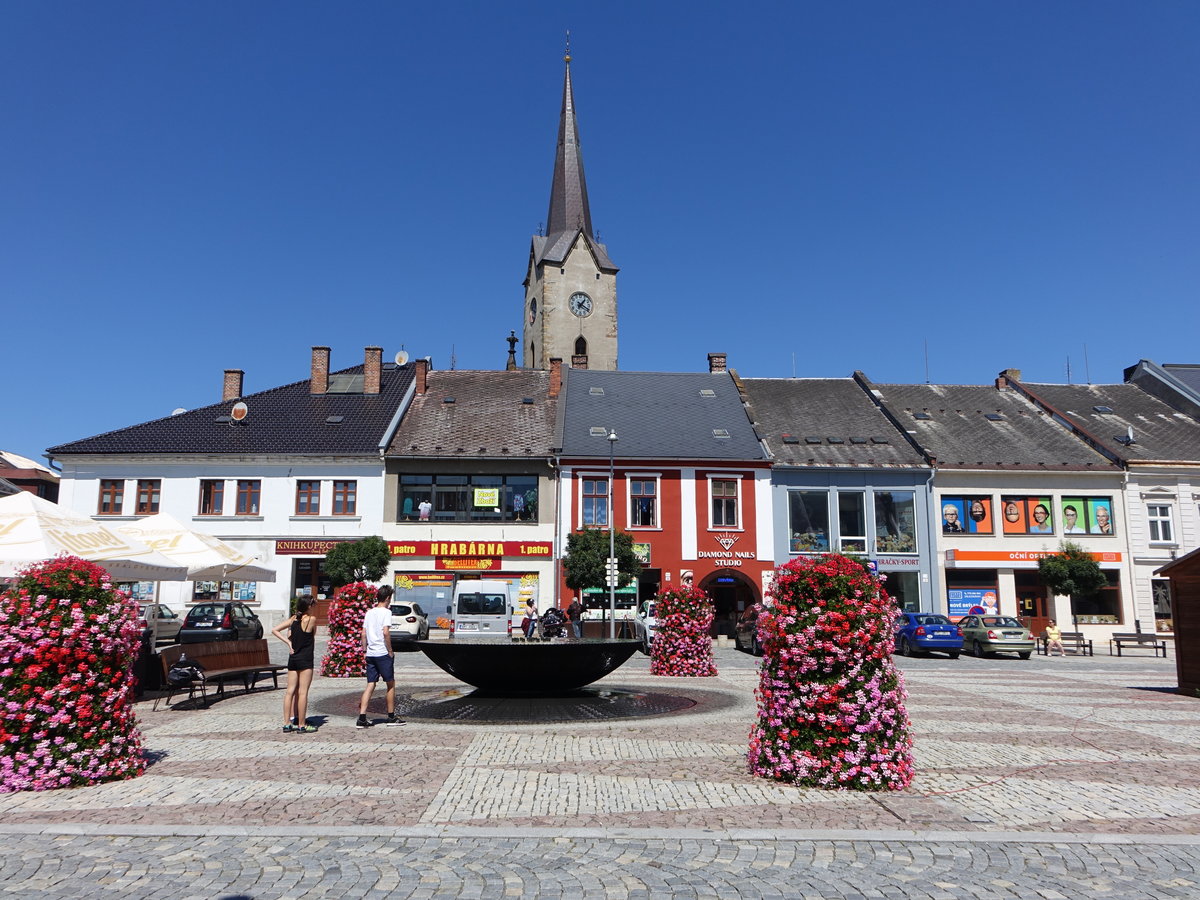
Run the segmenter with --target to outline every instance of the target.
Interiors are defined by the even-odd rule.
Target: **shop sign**
[[[701,559],[712,559],[716,565],[739,567],[743,564],[743,560],[752,560],[756,558],[754,551],[738,551],[733,549],[741,535],[726,533],[719,533],[713,537],[721,549],[714,550],[699,550],[697,556]]]
[[[302,539],[282,539],[275,542],[275,555],[324,555],[335,546],[345,541],[337,540]]]
[[[388,542],[391,557],[493,557],[552,558],[552,542],[496,541],[393,541]]]
[[[477,508],[495,508],[499,506],[499,488],[474,488],[474,506]]]
[[[647,566],[651,564],[651,544],[647,542],[633,542],[632,549],[634,554],[642,564]]]
[[[964,550],[960,549],[948,549],[946,553],[946,564],[952,566],[963,563],[971,563],[1008,564],[1020,567],[1035,567],[1038,560],[1057,555],[1057,551],[1045,550],[995,551]],[[1122,554],[1118,552],[1092,552],[1087,555],[1100,564],[1119,564],[1122,560]]]
[[[921,562],[919,557],[902,557],[880,556],[877,561],[879,567],[891,569],[900,568],[920,568]]]
[[[478,558],[440,557],[435,560],[435,569],[451,571],[480,571],[499,570],[501,566],[501,560],[492,558]]]

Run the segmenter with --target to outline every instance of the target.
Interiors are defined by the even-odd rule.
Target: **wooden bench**
[[[287,669],[286,665],[272,664],[269,657],[268,643],[265,639],[236,641],[220,641],[169,646],[163,649],[160,654],[164,681],[167,689],[166,704],[170,707],[172,697],[177,693],[186,691],[190,700],[199,692],[206,708],[209,704],[208,685],[215,684],[217,697],[223,695],[226,682],[240,680],[247,691],[253,690],[256,681],[263,675],[269,675],[273,681],[273,688],[278,689],[278,673]],[[170,668],[184,655],[200,664],[204,672],[204,678],[187,685],[172,686],[167,677]]]
[[[1164,659],[1167,655],[1166,642],[1153,633],[1116,633],[1112,634],[1109,643],[1109,652],[1111,657],[1115,646],[1117,656],[1121,657],[1123,648],[1128,647],[1139,649],[1152,649],[1156,657],[1161,654]]]
[[[1082,632],[1061,632],[1062,643],[1065,652],[1077,653],[1081,655],[1093,656],[1093,641],[1085,637]],[[1043,655],[1048,655],[1049,641],[1043,634],[1039,639],[1039,652]]]

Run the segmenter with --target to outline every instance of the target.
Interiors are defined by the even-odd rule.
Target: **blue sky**
[[[509,330],[520,330],[528,241],[546,215],[562,82],[563,30],[572,29],[573,75],[594,222],[618,267],[622,369],[699,371],[717,349],[745,376],[847,376],[859,368],[876,381],[925,381],[943,382],[984,384],[1009,365],[1038,382],[1074,380],[1115,381],[1135,361],[1200,362],[1195,346],[1200,259],[1200,125],[1194,99],[1200,76],[1200,5],[1193,2],[528,3],[4,2],[0,2],[0,198],[0,272],[10,377],[0,447],[40,459],[45,447],[219,401],[223,369],[244,368],[247,393],[307,378],[311,345],[331,345],[335,368],[359,363],[366,344],[432,357],[436,368],[503,367]]]

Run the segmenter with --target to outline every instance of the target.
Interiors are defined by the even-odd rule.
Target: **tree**
[[[591,528],[568,534],[567,552],[562,561],[567,586],[572,590],[581,591],[588,589],[606,589],[606,562],[609,555],[609,534],[607,529]],[[626,585],[641,572],[642,564],[633,549],[633,539],[627,532],[614,531],[614,549],[618,564],[618,587]]]
[[[327,552],[324,568],[336,587],[356,582],[371,582],[379,580],[387,571],[391,558],[388,544],[381,537],[371,536],[358,541],[338,543]]]
[[[1076,597],[1088,597],[1107,585],[1107,578],[1093,557],[1078,544],[1070,541],[1062,541],[1058,553],[1038,560],[1038,568],[1041,579],[1054,594],[1071,597],[1073,603]]]

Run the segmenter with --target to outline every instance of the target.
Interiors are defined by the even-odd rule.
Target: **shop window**
[[[838,491],[839,547],[842,553],[866,553],[866,533],[865,494],[862,492]]]
[[[1147,508],[1147,518],[1151,543],[1174,543],[1171,510],[1170,504],[1149,504]]]
[[[1151,579],[1152,601],[1157,631],[1173,631],[1173,608],[1171,588],[1171,582],[1167,579]]]
[[[421,521],[422,503],[432,510],[431,518],[436,522],[473,523],[500,522],[532,522],[538,519],[538,481],[535,475],[413,475],[401,475],[399,487],[399,521]],[[353,512],[338,513],[334,513],[352,516]],[[352,487],[355,482],[344,482]]]
[[[137,482],[137,489],[135,510],[137,515],[156,515],[159,511],[161,492],[161,479],[144,479]]]
[[[261,487],[261,480],[238,480],[237,484],[236,515],[259,516]]]
[[[609,492],[607,478],[583,478],[582,483],[581,506],[581,523],[585,526],[607,526],[608,522]]]
[[[295,515],[300,516],[319,516],[320,500],[320,480],[299,480],[297,485]]]
[[[915,553],[917,549],[915,519],[915,493],[910,491],[878,491],[874,491],[876,543],[876,552],[881,554],[894,553]]]
[[[630,482],[630,527],[657,527],[657,479],[633,478]]]
[[[1078,624],[1092,624],[1115,625],[1122,623],[1121,614],[1122,608],[1118,573],[1106,570],[1107,585],[1091,596],[1083,597],[1071,596],[1071,609],[1074,622]]]
[[[333,483],[332,514],[336,516],[357,516],[357,480],[335,480]]]
[[[114,480],[104,479],[100,481],[98,511],[99,515],[121,515],[123,511],[123,501],[124,481],[119,479]]]
[[[202,480],[200,484],[199,515],[206,516],[218,516],[222,514],[223,508],[223,502],[224,480]]]
[[[992,534],[994,530],[992,511],[992,497],[985,495],[944,495],[941,500],[942,530],[944,534]],[[878,499],[877,501],[877,519],[878,517]]]
[[[1001,496],[1001,512],[1002,532],[1007,535],[1021,535],[1028,534],[1037,535],[1054,534],[1052,510],[1052,503],[1049,497],[1041,496]]]
[[[252,603],[257,602],[257,582],[222,582],[208,581],[208,582],[194,582],[193,602],[237,602]]]
[[[734,479],[713,479],[709,481],[711,500],[711,527],[737,528],[739,523],[738,510],[738,481]]]
[[[788,494],[789,500],[789,550],[793,553],[816,552],[828,552],[830,547],[829,530],[829,499],[827,491],[815,490],[790,490]]]
[[[886,592],[896,601],[899,610],[907,612],[917,612],[922,610],[920,591],[920,577],[918,572],[889,571],[883,574]]]

